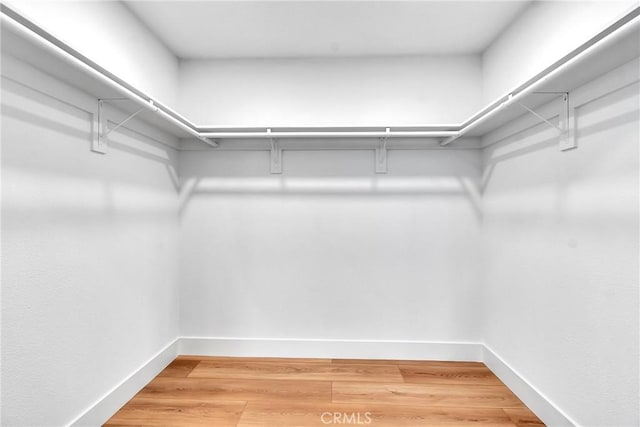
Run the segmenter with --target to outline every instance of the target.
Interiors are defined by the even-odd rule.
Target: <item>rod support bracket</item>
[[[574,126],[572,125],[573,117],[570,106],[569,96],[569,92],[534,92],[534,94],[540,94],[549,93],[558,94],[561,98],[560,107],[558,116],[559,118],[558,125],[553,123],[540,114],[520,102],[517,103],[530,113],[558,131],[559,139],[559,148],[561,151],[565,151],[577,148],[575,137]]]
[[[276,138],[269,137],[271,149],[270,154],[270,170],[271,174],[282,174],[282,149]],[[266,133],[271,134],[271,128],[268,128]]]
[[[387,134],[379,139],[379,144],[376,149],[375,170],[376,174],[383,174],[387,173],[388,169],[388,161],[387,163],[388,155],[387,144],[390,134],[390,128],[386,128],[385,133]]]
[[[94,120],[94,133],[91,150],[97,153],[103,154],[107,154],[107,138],[109,134],[119,128],[145,110],[145,108],[140,108],[128,116],[110,129],[108,127],[108,122],[104,105],[110,99],[98,99],[97,108],[97,119]],[[157,111],[157,107],[153,106],[153,101],[150,101],[151,106]],[[116,98],[115,100],[123,100],[120,98]]]
[[[92,140],[91,151],[101,154],[107,154],[107,144],[105,134],[107,130],[107,124],[106,115],[104,109],[104,99],[98,99],[97,104],[97,109],[94,115],[93,126],[93,136]]]
[[[573,108],[572,110],[568,91],[562,94],[561,110],[559,117],[559,122],[560,126],[563,131],[560,135],[559,148],[561,151],[565,151],[577,148],[577,142],[575,138],[575,126]]]

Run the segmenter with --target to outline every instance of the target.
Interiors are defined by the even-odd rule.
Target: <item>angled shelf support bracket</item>
[[[387,143],[388,141],[390,132],[390,128],[386,128],[385,135],[384,137],[380,138],[378,147],[376,148],[375,171],[378,175],[379,174],[387,173],[388,167],[387,169],[388,163],[387,161],[388,157]]]
[[[569,92],[532,92],[535,94],[548,94],[553,93],[561,96],[560,110],[558,115],[560,124],[556,125],[535,111],[518,101],[518,104],[527,111],[533,115],[558,131],[559,135],[559,147],[561,151],[564,151],[577,148],[577,145],[575,139],[573,126],[571,126],[571,121],[572,115],[570,110],[569,97]]]
[[[271,147],[270,158],[270,172],[273,174],[282,174],[282,150],[277,139],[271,137],[269,138]],[[267,131],[268,134],[272,133],[270,127]]]
[[[98,99],[96,117],[94,124],[94,130],[91,151],[102,154],[107,154],[107,136],[112,132],[119,128],[134,118],[147,108],[140,108],[136,111],[128,116],[111,129],[109,129],[104,104],[109,101],[127,101],[127,98],[112,98],[110,99]]]

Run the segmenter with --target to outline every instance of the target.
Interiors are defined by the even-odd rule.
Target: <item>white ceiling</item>
[[[180,58],[247,58],[365,56],[443,54],[466,54],[483,52],[499,34],[530,2],[525,1],[286,1],[125,1],[126,5]]]

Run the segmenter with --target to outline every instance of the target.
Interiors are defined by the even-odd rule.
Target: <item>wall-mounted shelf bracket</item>
[[[118,123],[117,125],[110,129],[108,127],[108,122],[104,106],[105,102],[112,101],[128,101],[128,98],[112,98],[110,99],[98,99],[96,117],[94,124],[94,130],[91,150],[96,153],[105,154],[107,153],[107,136],[112,132],[119,128],[134,118],[147,108],[141,108],[136,111]],[[153,106],[152,102],[149,103]]]
[[[282,150],[277,139],[273,138],[269,138],[271,146],[270,159],[270,172],[273,174],[282,174]],[[267,131],[268,134],[272,133],[270,127]]]
[[[390,132],[390,128],[386,128],[386,135],[384,137],[380,138],[378,147],[376,149],[375,172],[380,174],[383,173],[387,173],[387,169],[388,161],[387,163],[388,155],[387,144],[389,137]]]
[[[558,131],[559,137],[559,147],[561,151],[564,151],[577,148],[577,146],[574,135],[574,131],[570,119],[571,117],[568,92],[533,92],[533,94],[546,94],[555,93],[561,96],[560,110],[558,115],[559,119],[558,125],[555,124],[548,120],[538,113],[520,102],[517,103],[527,111],[544,122]]]
[[[106,116],[104,110],[104,102],[102,99],[98,99],[97,110],[94,116],[93,138],[92,141],[91,151],[102,154],[107,154],[107,147],[106,140],[102,137],[107,127]]]

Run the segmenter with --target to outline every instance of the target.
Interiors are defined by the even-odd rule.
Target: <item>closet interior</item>
[[[527,425],[522,411],[532,411],[531,425],[631,426],[640,424],[640,248],[640,23],[638,1],[124,1],[14,1],[1,3],[1,280],[2,425],[140,425],[140,414],[157,397],[163,404],[152,426],[186,417],[188,426],[214,416],[208,425],[285,425],[281,413],[299,414],[288,424],[459,425],[463,420],[445,414],[465,386],[465,421],[503,425]],[[233,388],[231,370],[277,387],[282,372],[300,376],[292,387],[317,380],[318,389],[293,393],[303,403],[227,397],[220,401],[163,399],[153,387],[158,378],[211,376]],[[458,362],[462,373],[444,374],[444,362]],[[410,397],[386,407],[383,393]],[[380,387],[358,401],[358,386]],[[369,417],[335,419],[334,415],[368,413]],[[327,407],[315,393],[328,386]],[[225,403],[226,419],[211,415]],[[499,383],[510,395],[492,395]],[[126,406],[135,395],[142,400],[137,407]],[[276,374],[268,370],[289,358]],[[373,371],[374,381],[359,377]]]

